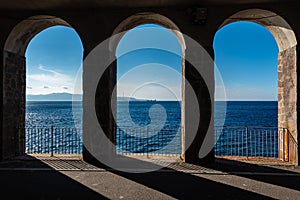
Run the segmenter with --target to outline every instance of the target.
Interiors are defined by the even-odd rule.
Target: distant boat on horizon
[[[147,102],[156,102],[156,99],[149,99],[151,100],[147,100]]]

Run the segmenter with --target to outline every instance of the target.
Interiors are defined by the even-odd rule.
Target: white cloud
[[[38,69],[45,72],[49,72],[48,73],[34,74],[28,75],[28,79],[31,80],[39,81],[42,83],[48,83],[51,85],[59,85],[70,84],[70,83],[72,80],[73,79],[69,76],[58,72],[53,70],[48,69],[47,70],[45,66],[40,65]]]
[[[27,85],[30,85],[30,90],[27,90],[27,94],[41,94],[58,93],[64,92],[73,93],[77,93],[75,92],[74,92],[75,78],[71,76],[57,71],[58,70],[50,69],[42,65],[41,65],[37,68],[42,72],[40,73],[31,74],[27,75]],[[81,91],[81,87],[80,89],[76,88],[77,91]],[[80,84],[75,84],[81,86],[81,81]]]

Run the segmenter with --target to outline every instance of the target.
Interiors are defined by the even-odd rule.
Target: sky
[[[82,74],[81,70],[83,55],[83,47],[80,38],[74,29],[63,26],[54,26],[43,31],[38,34],[32,39],[27,48],[25,56],[26,56],[26,76],[27,86],[26,90],[27,94],[41,94],[60,93],[64,92],[71,93],[80,94],[82,90],[81,84],[74,84],[77,78],[77,74]]]
[[[181,100],[181,47],[174,34],[169,30],[157,25],[148,24],[136,27],[125,34],[118,45],[117,50],[117,64],[118,96],[129,96],[142,99],[175,100]],[[216,33],[214,41],[215,59],[215,64],[221,74],[226,92],[227,100],[277,100],[277,60],[278,48],[275,39],[268,30],[257,24],[250,22],[237,22],[225,26]],[[78,94],[82,92],[81,82],[74,86],[74,80],[81,79],[82,69],[83,47],[80,38],[74,29],[62,26],[56,26],[44,30],[32,39],[26,51],[27,69],[27,94],[44,94],[65,92]],[[215,87],[219,87],[219,81]],[[218,93],[215,98],[218,100]]]
[[[152,24],[145,24],[137,27],[127,32],[120,41],[117,47],[116,55],[117,57],[117,95],[132,97],[139,99],[174,100],[181,100],[181,96],[182,68],[181,64],[182,58],[182,49],[175,35],[169,30],[160,26]]]
[[[217,32],[214,39],[215,63],[221,74],[225,87],[227,100],[277,100],[277,79],[278,75],[277,71],[278,53],[278,46],[272,34],[267,29],[262,26],[252,22],[235,22],[224,27]],[[216,94],[216,99],[218,98],[218,94]]]

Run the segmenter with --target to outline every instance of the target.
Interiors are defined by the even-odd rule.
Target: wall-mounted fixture
[[[195,7],[188,9],[188,13],[190,13],[192,18],[192,23],[196,25],[198,25],[205,24],[207,19],[207,8],[199,7]]]

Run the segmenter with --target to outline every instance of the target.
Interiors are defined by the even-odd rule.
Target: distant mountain
[[[26,100],[29,101],[74,101],[82,101],[82,95],[78,94],[73,94],[75,95],[68,93],[50,93],[52,94],[38,95],[26,95]]]
[[[138,101],[138,99],[131,97],[117,97],[117,101]]]
[[[132,97],[117,97],[117,101],[154,101],[154,100],[140,99],[139,99]]]
[[[26,95],[26,100],[29,101],[74,101],[82,101],[82,95],[80,94],[75,94],[75,95],[68,93],[50,93],[52,94],[48,94],[42,95],[44,94],[38,95]],[[139,99],[132,97],[117,97],[117,101],[157,101],[155,100]]]

